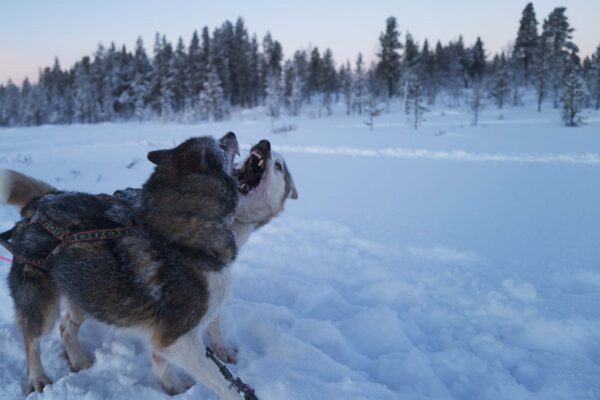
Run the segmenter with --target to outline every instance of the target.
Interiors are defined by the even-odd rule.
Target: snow
[[[346,117],[339,103],[332,118],[313,118],[312,113],[275,120],[275,126],[294,125],[299,129],[280,134],[269,134],[271,122],[261,109],[233,113],[231,121],[196,125],[133,123],[0,129],[0,168],[13,168],[64,189],[103,192],[141,184],[151,172],[146,151],[173,145],[190,136],[236,132],[244,150],[265,137],[285,156],[299,190],[299,200],[288,202],[285,213],[252,236],[233,267],[234,281],[231,296],[222,310],[226,339],[239,348],[239,362],[230,369],[255,387],[260,399],[600,399],[600,248],[597,241],[600,236],[600,114],[588,111],[587,124],[577,128],[565,128],[556,109],[538,113],[531,107],[500,109],[484,107],[477,127],[470,126],[471,114],[460,109],[432,109],[418,132],[394,103],[390,112],[376,118],[373,132],[364,125],[365,117]],[[81,329],[82,346],[96,360],[90,369],[72,374],[63,353],[57,327],[42,341],[42,361],[54,383],[32,399],[168,399],[152,376],[146,339],[137,332],[118,330],[88,319]],[[15,323],[6,281],[9,265],[0,260],[0,391],[3,399],[21,398],[26,371],[22,341]],[[9,229],[19,216],[13,208],[1,206],[0,229]],[[176,398],[217,398],[200,384]]]

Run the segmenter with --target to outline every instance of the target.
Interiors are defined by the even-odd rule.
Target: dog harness
[[[76,243],[100,240],[112,240],[120,238],[130,231],[138,228],[130,226],[115,228],[91,230],[74,233],[58,225],[38,211],[29,219],[29,224],[34,223],[38,224],[60,242],[47,254],[45,258],[28,258],[18,254],[14,245],[9,241],[15,228],[13,228],[0,234],[0,244],[13,254],[14,259],[43,271],[48,272],[46,265],[48,259],[70,245]],[[239,377],[235,377],[228,369],[215,355],[211,349],[207,347],[205,355],[209,359],[218,367],[221,374],[230,384],[230,388],[234,389],[246,400],[258,400],[254,389],[249,385],[243,382]]]
[[[9,241],[12,236],[14,228],[0,234],[0,244],[4,247],[11,253],[15,259],[25,264],[30,265],[40,270],[47,271],[46,264],[49,258],[70,245],[76,243],[103,240],[112,240],[120,238],[130,231],[137,228],[130,226],[116,228],[100,229],[71,233],[69,230],[58,225],[38,211],[29,219],[29,224],[36,223],[43,227],[43,228],[60,242],[43,258],[31,258],[25,257],[17,253],[15,246]]]

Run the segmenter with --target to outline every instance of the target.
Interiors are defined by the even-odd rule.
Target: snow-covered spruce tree
[[[369,119],[364,123],[371,129],[369,130],[374,130],[374,121],[375,117],[379,116],[384,108],[379,105],[375,96],[373,93],[369,93],[366,97],[365,107],[365,111]]]
[[[538,112],[541,112],[542,104],[548,92],[549,82],[549,69],[550,71],[549,54],[547,50],[549,43],[545,40],[540,40],[539,46],[537,48],[537,57],[534,58],[533,71],[533,83],[537,96]]]
[[[14,84],[10,79],[4,88],[4,92],[3,101],[1,105],[0,114],[0,121],[2,121],[5,126],[15,126],[20,124],[19,99],[20,101],[20,91],[19,87]]]
[[[565,79],[563,91],[561,98],[562,102],[562,117],[565,124],[570,127],[577,126],[580,121],[579,115],[583,107],[586,97],[586,91],[585,84],[581,78],[576,72],[572,71]]]
[[[320,92],[322,84],[321,80],[322,78],[322,60],[317,46],[311,51],[310,58],[308,64],[307,77],[308,95],[309,93],[308,101],[310,104],[312,95]]]
[[[21,86],[21,90],[19,99],[20,121],[21,125],[28,126],[32,125],[36,125],[36,118],[38,110],[37,100],[36,95],[36,88],[33,86],[26,77]]]
[[[303,97],[304,97],[303,92],[303,85],[300,76],[296,73],[293,80],[292,85],[292,89],[290,103],[290,114],[295,116],[299,115],[302,107]]]
[[[538,23],[533,5],[530,1],[526,6],[522,13],[522,18],[521,18],[516,40],[513,49],[512,57],[515,62],[517,77],[521,78],[525,83],[529,83],[533,73],[534,61],[537,53],[538,37],[538,32],[537,27]]]
[[[569,73],[572,66],[572,53],[577,53],[578,48],[571,40],[574,29],[571,27],[565,14],[567,8],[563,7],[556,7],[550,14],[548,19],[544,20],[543,31],[540,40],[544,42],[548,67],[547,71],[549,87],[553,95],[554,107],[558,109],[560,93],[566,73]]]
[[[182,38],[180,36],[177,46],[170,64],[169,65],[169,74],[174,78],[170,89],[173,93],[173,106],[175,113],[180,114],[184,107],[184,102],[187,92],[187,88],[186,84],[187,80],[187,56]]]
[[[424,95],[422,85],[418,76],[412,75],[408,83],[405,110],[407,115],[411,115],[414,128],[418,129],[422,122],[424,113],[427,109],[425,105]]]
[[[404,53],[402,59],[402,69],[404,74],[417,74],[417,67],[419,60],[419,53],[418,44],[414,40],[411,34],[408,31],[405,36]]]
[[[278,118],[280,115],[280,111],[282,104],[282,95],[281,80],[275,74],[268,78],[268,82],[266,90],[267,94],[266,101],[266,113],[268,117],[274,118]]]
[[[144,48],[142,39],[138,38],[136,42],[136,47],[133,62],[133,72],[134,76],[132,86],[133,105],[134,109],[133,113],[136,119],[140,121],[148,118],[150,113],[147,104],[148,99],[150,95],[150,91],[152,79],[152,67]]]
[[[200,93],[198,103],[199,113],[204,120],[214,120],[216,121],[225,119],[227,117],[229,110],[228,104],[225,99],[224,95],[218,75],[214,67],[209,63],[208,69],[205,75],[205,80],[203,84],[203,89]]]
[[[472,89],[471,97],[469,103],[470,110],[472,114],[473,118],[472,123],[473,126],[477,126],[479,121],[479,115],[481,110],[484,106],[483,95],[483,91],[480,83],[475,83]]]
[[[355,77],[352,91],[353,93],[353,109],[360,115],[362,114],[364,106],[367,101],[368,91],[362,55],[360,52],[357,57],[355,68],[354,77]]]
[[[302,102],[308,101],[309,97],[308,72],[308,61],[306,51],[302,50],[299,50],[294,53],[293,59],[294,69],[296,75],[299,79],[302,87]]]
[[[439,71],[437,67],[434,53],[430,51],[427,38],[424,42],[420,55],[418,65],[418,75],[423,85],[425,94],[426,94],[428,104],[433,105],[435,101],[439,88]]]
[[[75,65],[75,74],[74,81],[75,87],[74,110],[74,121],[81,123],[92,123],[96,122],[96,117],[95,113],[96,109],[96,94],[93,90],[89,74],[90,68],[90,61],[88,57],[84,57],[84,59]]]
[[[176,85],[176,78],[174,74],[175,66],[174,68],[175,59],[171,58],[169,62],[169,66],[161,80],[160,93],[160,114],[162,119],[166,121],[172,120],[176,111],[174,86]]]
[[[343,93],[346,106],[346,114],[350,116],[353,111],[352,106],[353,99],[352,92],[353,82],[353,78],[352,69],[349,61],[347,61],[346,64],[341,66],[339,74],[339,79],[342,92]]]
[[[194,31],[189,45],[186,60],[186,74],[185,91],[187,101],[185,107],[187,115],[193,105],[189,102],[194,100],[200,92],[204,78],[205,66],[203,63],[199,36],[197,31]]]
[[[330,49],[326,49],[322,61],[321,78],[323,97],[323,105],[328,116],[332,114],[331,102],[332,104],[332,97],[337,89],[337,76],[332,52]]]
[[[399,51],[402,47],[399,38],[400,34],[398,31],[397,20],[393,17],[389,17],[386,21],[386,30],[379,36],[380,48],[378,53],[379,61],[376,68],[378,77],[384,84],[385,89],[387,93],[387,97],[392,97],[398,94],[398,85],[401,75],[401,59]]]
[[[254,34],[250,42],[248,50],[248,73],[249,77],[248,84],[248,88],[249,106],[256,106],[259,102],[259,98],[262,94],[264,90],[261,72],[260,74],[261,57],[259,50],[258,40],[256,34]]]
[[[486,56],[484,48],[483,43],[480,37],[477,37],[476,42],[470,50],[470,61],[468,67],[468,74],[472,81],[476,83],[481,81],[486,71]]]
[[[591,59],[590,71],[589,72],[589,81],[590,91],[595,101],[595,107],[597,110],[600,109],[600,44],[596,50]]]
[[[492,81],[491,90],[491,95],[494,99],[498,107],[498,108],[502,109],[504,105],[505,100],[509,95],[511,90],[510,81],[509,71],[504,53],[500,57],[499,64]]]

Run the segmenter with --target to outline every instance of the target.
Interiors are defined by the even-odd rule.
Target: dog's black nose
[[[260,141],[257,146],[262,150],[268,152],[271,150],[271,145],[269,141],[264,139]]]

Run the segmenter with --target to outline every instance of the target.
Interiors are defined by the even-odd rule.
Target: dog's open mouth
[[[271,156],[271,146],[269,140],[262,140],[250,150],[250,154],[240,168],[234,171],[234,175],[238,180],[238,191],[244,195],[247,194],[259,185],[262,180],[264,174],[269,160]]]

